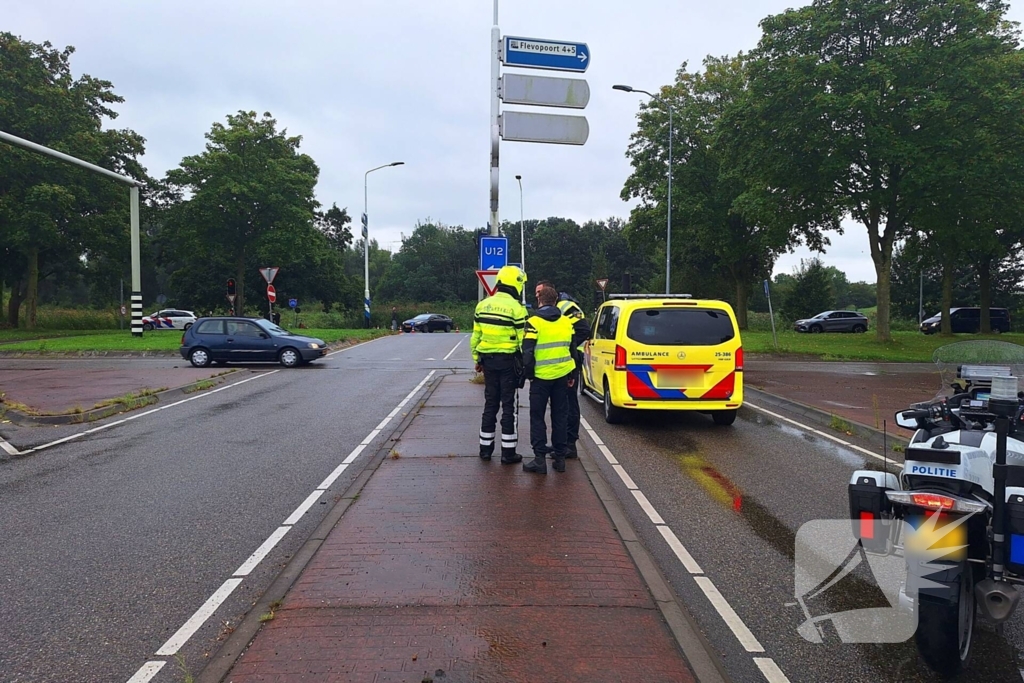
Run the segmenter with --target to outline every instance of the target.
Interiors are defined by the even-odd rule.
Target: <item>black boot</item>
[[[574,459],[578,458],[577,447],[577,442],[573,442],[569,444],[565,458],[570,459]]]
[[[560,473],[564,473],[566,468],[565,461],[566,456],[562,454],[555,454],[554,456],[553,467],[555,471]]]
[[[535,456],[532,461],[523,464],[523,471],[541,474],[546,474],[547,470],[545,458],[542,454],[539,456]]]
[[[522,456],[517,453],[513,450],[508,450],[502,449],[501,464],[514,464],[518,463],[522,461]]]
[[[490,450],[485,447],[481,447],[480,450],[479,456],[482,460],[486,461],[490,461],[492,456],[492,450]]]

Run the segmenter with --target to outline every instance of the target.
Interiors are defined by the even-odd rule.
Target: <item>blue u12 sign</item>
[[[483,237],[480,241],[480,270],[498,270],[507,265],[508,253],[507,238],[503,237]]]

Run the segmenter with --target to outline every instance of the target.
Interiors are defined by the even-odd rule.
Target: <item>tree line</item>
[[[706,59],[696,71],[684,64],[656,98],[642,105],[626,153],[632,167],[620,196],[639,203],[627,219],[579,222],[561,216],[524,223],[526,268],[532,282],[547,278],[584,301],[593,296],[595,279],[609,278],[611,290],[664,291],[669,104],[673,113],[671,290],[730,300],[745,328],[747,311],[765,308],[760,282],[769,279],[780,256],[803,244],[818,252],[829,247],[828,234],[855,223],[867,241],[875,273],[876,335],[889,339],[892,318],[916,319],[922,281],[928,313],[941,308],[946,331],[950,305],[981,304],[983,329],[988,330],[988,306],[1015,304],[1021,291],[1024,199],[1024,65],[1016,26],[1006,20],[1007,4],[994,0],[814,0],[812,4],[763,19],[760,42],[749,52]],[[143,181],[143,290],[149,305],[156,294],[167,294],[168,304],[202,311],[226,309],[224,280],[236,279],[239,311],[262,310],[260,266],[279,265],[278,293],[361,319],[363,242],[353,237],[347,209],[321,206],[314,195],[320,168],[301,148],[301,138],[280,128],[271,114],[240,111],[212,124],[204,145],[157,179],[139,164],[146,140],[134,131],[110,127],[121,99],[108,81],[70,73],[71,48],[60,50],[3,33],[0,37],[0,129]],[[32,325],[40,301],[106,306],[115,301],[128,268],[128,192],[113,181],[18,148],[0,144],[0,282],[7,290],[7,323]],[[477,227],[453,226],[429,219],[416,224],[395,254],[369,243],[371,293],[376,314],[386,302],[469,302],[476,299]],[[783,311],[803,316],[812,302],[841,308],[865,299],[865,287],[810,261],[797,273],[774,278],[777,288],[810,287],[829,296],[795,298]],[[520,225],[504,223],[513,262],[520,251]]]

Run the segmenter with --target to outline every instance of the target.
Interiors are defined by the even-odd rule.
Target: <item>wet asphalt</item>
[[[247,368],[251,382],[0,465],[0,680],[12,683],[32,681],[127,681],[377,424],[431,371],[470,367],[466,334],[393,336],[354,348],[304,368],[268,374],[272,367]],[[746,407],[733,427],[716,427],[706,415],[641,414],[622,425],[605,424],[598,404],[581,397],[584,416],[764,648],[790,681],[937,681],[918,659],[913,644],[879,645],[810,644],[796,633],[805,616],[794,600],[794,538],[802,523],[816,519],[844,519],[848,517],[846,487],[852,469],[878,467],[877,461]],[[630,520],[733,681],[764,681],[764,676],[587,435],[581,438],[622,502]],[[153,680],[157,683],[186,680],[186,671],[195,674],[325,515],[327,505],[315,505],[181,650],[182,664],[167,665]],[[1021,612],[1000,631],[978,629],[972,666],[963,681],[1022,681],[1024,616]],[[80,431],[84,427],[20,428],[0,424],[0,433],[21,449]],[[340,495],[397,421],[334,483],[327,499]],[[448,362],[442,359],[462,340]],[[839,598],[832,609],[847,608]]]
[[[469,362],[441,360],[467,335],[401,335],[358,346],[305,367],[268,374],[274,367],[253,367],[263,374],[248,383],[166,409],[68,443],[0,463],[0,677],[5,683],[91,681],[127,681],[153,655],[428,373]],[[314,505],[181,650],[182,664],[172,661],[152,680],[158,683],[186,680],[186,671],[194,675],[323,518],[330,505]],[[0,424],[0,434],[22,449],[87,428],[16,428]],[[337,499],[401,418],[400,414],[320,500]]]
[[[581,437],[624,504],[635,528],[710,643],[721,656],[726,671],[734,681],[765,681],[751,657],[771,656],[791,682],[941,681],[920,662],[912,641],[893,645],[842,644],[837,636],[818,645],[804,640],[796,631],[806,617],[794,597],[794,545],[799,526],[814,519],[849,519],[847,485],[854,469],[879,469],[884,463],[746,407],[732,427],[717,427],[709,417],[697,414],[639,414],[622,425],[605,424],[600,405],[582,396],[583,415],[764,648],[765,653],[747,653],[607,462],[586,435]],[[1021,681],[1024,664],[1024,612],[1019,612],[1001,631],[976,627],[975,650],[970,670],[958,680],[984,682]],[[848,594],[840,591],[830,599],[825,612],[862,607],[864,584],[855,584]]]

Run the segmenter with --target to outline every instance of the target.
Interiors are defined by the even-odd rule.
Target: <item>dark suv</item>
[[[950,309],[951,328],[953,333],[979,333],[981,328],[981,309],[977,307],[956,307]],[[1010,331],[1010,322],[1008,308],[994,308],[990,309],[990,325],[993,333],[1004,333]],[[941,312],[921,322],[920,331],[928,335],[941,331]]]
[[[794,324],[794,329],[798,332],[820,333],[825,332],[845,332],[862,333],[868,330],[868,319],[863,315],[854,311],[826,311],[808,319],[797,320]]]

